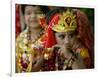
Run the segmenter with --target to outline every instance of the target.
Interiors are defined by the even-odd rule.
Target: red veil
[[[85,14],[79,10],[76,11],[77,21],[77,27],[78,25],[77,29],[78,33],[80,36],[80,38],[85,46],[91,51],[91,49],[93,46],[93,40],[94,38],[93,37],[92,26],[91,26],[87,17],[86,14]]]
[[[90,67],[94,67],[94,45],[93,47],[94,43],[94,39],[93,35],[92,26],[91,26],[87,17],[85,13],[81,12],[80,10],[76,10],[77,21],[77,25],[78,27],[77,28],[78,34],[80,37],[80,39],[84,45],[88,50],[90,54],[92,61],[92,63]]]
[[[53,25],[58,23],[59,19],[59,14],[53,14],[55,15],[51,16],[50,22],[46,30],[47,36],[45,47],[48,48],[49,48],[56,44],[56,40],[55,35],[52,29],[52,27]]]
[[[17,5],[15,6],[16,12],[15,22],[16,20],[15,25],[16,33],[16,37],[20,34],[21,30],[21,26],[20,19],[20,5],[15,4]]]

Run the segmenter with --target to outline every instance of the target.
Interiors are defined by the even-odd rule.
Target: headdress
[[[52,30],[56,31],[57,32],[63,32],[72,31],[76,30],[77,26],[76,19],[76,15],[74,15],[72,9],[71,11],[68,9],[61,14],[59,14],[59,22],[58,20],[56,24],[54,23],[52,23]],[[55,19],[52,20],[56,22],[57,19],[53,18]]]

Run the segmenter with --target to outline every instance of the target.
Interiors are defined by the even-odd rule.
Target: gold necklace
[[[44,31],[43,28],[39,33],[39,34],[36,39],[32,40],[31,35],[31,31],[29,30],[27,34],[28,43],[34,43],[43,35]]]

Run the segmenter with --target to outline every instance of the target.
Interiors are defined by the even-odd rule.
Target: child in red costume
[[[93,36],[91,28],[89,21],[87,17],[84,13],[77,9],[71,9],[71,10],[69,9],[64,11],[63,9],[62,14],[60,11],[59,13],[59,9],[58,9],[51,11],[48,18],[49,22],[48,20],[49,25],[47,31],[47,33],[48,37],[46,46],[48,47],[52,47],[55,49],[53,50],[57,52],[56,55],[58,61],[56,62],[58,63],[54,63],[57,65],[57,69],[59,70],[64,69],[71,69],[88,68],[92,68],[94,67],[93,52]],[[62,56],[65,60],[62,59],[62,62],[61,60]],[[59,59],[58,57],[60,57],[60,61]],[[51,13],[51,17],[50,15]],[[60,10],[61,11],[61,8]]]

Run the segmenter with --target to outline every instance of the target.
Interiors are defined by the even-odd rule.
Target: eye
[[[35,11],[35,14],[44,14],[40,11]]]
[[[24,14],[29,15],[31,14],[31,11],[28,11]]]
[[[73,33],[68,35],[70,36],[69,37],[71,38],[75,35]]]
[[[61,34],[63,35],[59,35],[59,38],[64,39],[65,37],[65,35]]]

